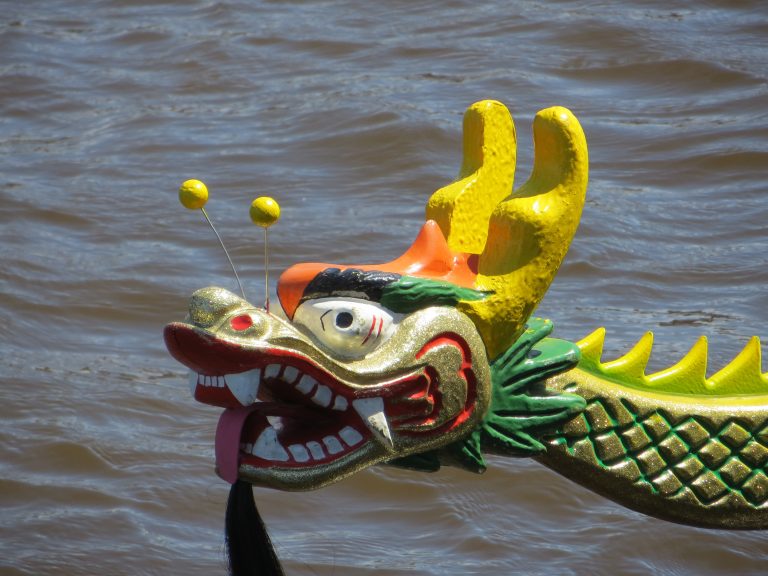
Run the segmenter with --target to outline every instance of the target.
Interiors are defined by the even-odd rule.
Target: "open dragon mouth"
[[[268,354],[260,354],[262,366],[236,374],[210,375],[190,372],[190,384],[198,401],[226,408],[219,421],[216,438],[216,452],[219,475],[230,482],[236,479],[239,466],[297,468],[326,465],[346,457],[372,443],[389,452],[394,449],[393,433],[408,434],[430,426],[440,408],[439,393],[435,390],[427,373],[421,369],[400,379],[371,387],[351,388],[296,353],[276,350]]]
[[[447,306],[414,312],[394,328],[385,343],[361,354],[353,345],[359,340],[355,334],[346,348],[330,335],[333,325],[342,333],[354,307],[344,302],[331,312],[320,309],[319,328],[299,330],[285,321],[242,303],[227,293],[206,289],[193,296],[188,322],[175,322],[166,326],[164,336],[170,354],[190,369],[189,383],[196,401],[224,408],[217,427],[215,445],[217,474],[232,483],[240,479],[256,484],[291,490],[313,489],[342,478],[366,467],[455,442],[476,423],[489,401],[487,394],[488,374],[481,362],[478,375],[473,358],[483,356],[482,345],[466,318]]]

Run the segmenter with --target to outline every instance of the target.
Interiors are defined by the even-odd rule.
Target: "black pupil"
[[[337,327],[342,328],[346,328],[352,325],[353,319],[353,315],[348,312],[340,312],[335,319],[335,323]]]

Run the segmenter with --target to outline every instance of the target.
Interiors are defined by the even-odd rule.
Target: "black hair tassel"
[[[239,480],[231,486],[228,500],[225,524],[227,549],[228,550],[230,576],[285,576],[275,552],[264,523],[257,510],[253,496],[252,488],[249,483]]]

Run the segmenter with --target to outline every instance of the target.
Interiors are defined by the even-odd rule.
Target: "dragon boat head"
[[[196,400],[225,408],[217,429],[216,450],[219,475],[233,481],[238,475],[247,481],[287,489],[314,488],[339,479],[369,465],[441,447],[468,434],[486,413],[490,398],[490,371],[482,339],[468,317],[452,306],[438,304],[450,298],[475,297],[475,292],[452,284],[381,270],[320,265],[298,265],[284,272],[277,288],[289,320],[257,308],[225,289],[205,288],[193,294],[187,322],[168,325],[165,338],[172,354],[191,369],[191,382]],[[435,224],[424,228],[440,234]]]
[[[446,463],[484,470],[482,450],[528,453],[543,449],[534,431],[582,410],[582,398],[534,388],[541,377],[565,371],[578,361],[578,349],[571,343],[547,339],[552,324],[529,318],[546,291],[576,230],[586,190],[586,143],[577,119],[563,107],[541,111],[534,122],[536,157],[532,177],[514,193],[515,131],[507,108],[495,101],[482,101],[468,108],[464,121],[464,160],[458,181],[437,191],[427,204],[426,221],[412,246],[396,261],[369,265],[296,264],[281,274],[277,290],[284,315],[271,313],[222,288],[203,288],[192,295],[187,320],[166,325],[164,338],[171,355],[190,369],[190,383],[196,400],[224,408],[216,432],[217,473],[232,484],[237,480],[288,490],[316,489],[372,465],[385,462],[431,471]]]

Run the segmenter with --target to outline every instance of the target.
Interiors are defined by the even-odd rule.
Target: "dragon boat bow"
[[[187,321],[166,326],[165,339],[171,355],[191,369],[191,383],[196,400],[224,408],[216,436],[217,473],[224,479],[289,490],[317,489],[372,465],[386,463],[429,472],[453,464],[479,473],[486,468],[483,453],[529,456],[573,480],[627,507],[671,521],[716,528],[749,529],[768,528],[768,379],[761,371],[760,346],[756,337],[733,363],[712,377],[706,378],[706,345],[701,341],[679,364],[657,374],[645,375],[652,339],[648,335],[622,359],[601,363],[603,330],[575,344],[551,337],[552,323],[531,316],[549,286],[576,231],[585,199],[588,165],[586,141],[579,122],[567,108],[555,107],[541,111],[534,120],[535,161],[531,178],[513,193],[516,146],[514,124],[505,106],[486,100],[468,108],[464,121],[464,160],[458,180],[434,193],[428,201],[424,228],[405,254],[392,262],[363,265],[304,263],[288,268],[277,283],[284,319],[221,288],[206,288],[193,294]]]

